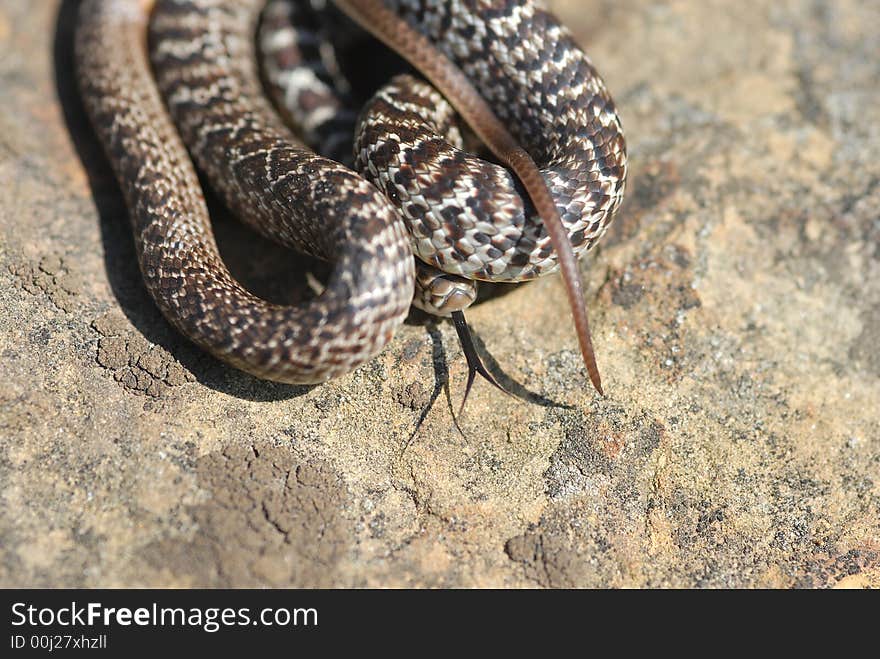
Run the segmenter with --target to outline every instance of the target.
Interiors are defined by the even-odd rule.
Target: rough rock
[[[868,0],[711,1],[559,0],[554,5],[582,41],[616,97],[627,132],[631,166],[627,200],[611,232],[584,266],[594,338],[608,397],[597,398],[584,375],[559,277],[524,285],[476,306],[468,316],[504,381],[527,399],[524,403],[478,382],[464,417],[454,418],[467,370],[452,327],[413,320],[374,362],[325,386],[306,388],[259,382],[204,355],[171,330],[143,290],[121,197],[85,119],[72,77],[71,30],[77,2],[0,0],[0,83],[7,111],[0,113],[0,491],[0,586],[220,586],[785,587],[880,586],[880,132],[879,5]],[[314,266],[262,241],[217,211],[218,240],[234,271],[250,288],[273,299],[294,300]]]

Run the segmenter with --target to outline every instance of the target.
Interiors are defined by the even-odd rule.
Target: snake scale
[[[190,340],[230,364],[264,379],[301,384],[319,383],[349,371],[375,356],[388,342],[413,303],[437,315],[452,314],[460,331],[464,322],[460,312],[474,300],[475,280],[519,282],[562,269],[585,363],[595,387],[601,392],[575,258],[590,249],[605,231],[622,199],[626,176],[626,145],[613,101],[591,63],[557,19],[532,0],[333,0],[340,13],[318,0],[244,0],[156,0],[85,0],[80,10],[75,47],[79,86],[88,114],[110,160],[129,209],[139,263],[147,289],[166,318]],[[293,307],[273,304],[251,294],[232,277],[220,258],[193,160],[230,209],[260,233],[288,247],[329,262],[333,268],[322,293]],[[325,33],[357,34],[359,25],[410,62],[421,77],[406,72],[391,79],[361,109],[348,106],[345,91],[334,86],[334,47],[305,37],[302,17],[332,26]],[[494,155],[494,160],[468,153],[457,114]],[[358,123],[353,149],[338,135]],[[310,46],[321,56],[317,70],[304,54]]]

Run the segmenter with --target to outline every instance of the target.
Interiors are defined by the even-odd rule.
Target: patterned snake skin
[[[149,35],[156,81],[177,129],[170,125],[143,51],[130,45],[143,40],[148,9],[135,0],[87,0],[82,8],[76,48],[80,83],[89,113],[111,159],[130,208],[141,267],[149,291],[167,318],[192,340],[219,357],[262,378],[312,384],[346,372],[372,357],[387,343],[411,303],[440,315],[469,305],[475,296],[472,280],[523,281],[555,271],[558,262],[548,234],[519,181],[507,169],[467,153],[451,106],[429,85],[407,74],[393,78],[364,106],[354,147],[354,164],[365,178],[309,149],[348,162],[357,100],[336,62],[334,51],[317,36],[329,24],[336,35],[357,34],[357,29],[325,9],[323,0],[271,0],[260,28],[263,69],[272,96],[305,145],[297,140],[264,98],[254,51],[260,0],[159,0],[153,12]],[[624,135],[612,102],[596,72],[564,27],[530,0],[387,0],[383,3],[430,40],[459,67],[540,168],[576,254],[584,253],[602,236],[622,198],[626,172]],[[180,138],[227,205],[265,236],[335,264],[325,292],[300,307],[279,307],[255,298],[233,280],[217,254],[200,189]],[[419,257],[416,294],[413,300],[413,252]]]

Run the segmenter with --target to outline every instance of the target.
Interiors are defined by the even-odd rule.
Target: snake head
[[[458,311],[462,311],[467,308],[477,299],[477,281],[450,274],[441,271],[416,259],[416,282],[413,303],[416,307],[432,315],[448,317]]]

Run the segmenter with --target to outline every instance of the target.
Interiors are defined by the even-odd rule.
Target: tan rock
[[[76,2],[0,3],[0,89],[15,111],[0,113],[0,458],[0,586],[593,586],[880,587],[880,159],[880,64],[876,56],[876,13],[870,2],[820,2],[824,9],[804,13],[801,2],[615,2],[559,0],[554,4],[584,44],[616,98],[627,131],[631,168],[627,200],[610,235],[584,266],[598,358],[608,397],[597,398],[585,377],[558,276],[515,288],[472,309],[469,320],[524,403],[478,382],[463,418],[453,421],[467,371],[451,325],[407,324],[384,353],[357,372],[317,388],[261,383],[206,356],[172,331],[143,290],[122,200],[78,102],[69,51]],[[218,240],[236,275],[273,300],[298,295],[316,264],[305,265],[218,214]],[[244,243],[267,256],[256,264],[240,249]]]

